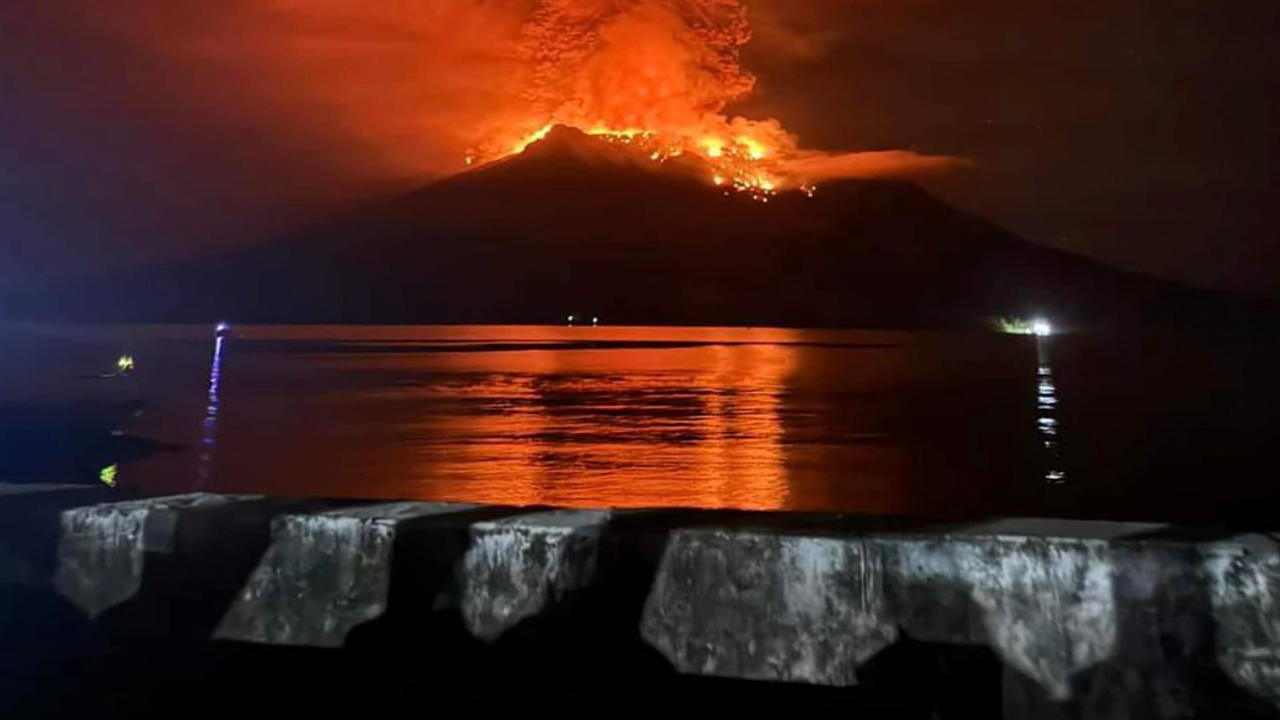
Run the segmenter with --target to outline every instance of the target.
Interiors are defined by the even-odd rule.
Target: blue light
[[[223,355],[225,340],[224,334],[220,331],[216,338],[210,368],[207,393],[207,400],[200,441],[200,450],[197,468],[196,489],[202,489],[208,486],[212,476],[213,454],[216,445]],[[225,323],[221,323],[217,326],[221,329]]]

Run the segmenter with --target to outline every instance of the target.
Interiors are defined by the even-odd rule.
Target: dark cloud
[[[815,147],[902,148],[972,157],[979,167],[968,173],[929,181],[954,203],[985,215],[1034,240],[1137,269],[1201,284],[1280,297],[1280,266],[1258,267],[1280,232],[1280,216],[1267,208],[1280,206],[1276,119],[1280,112],[1280,3],[1263,0],[1205,3],[1194,0],[1118,0],[1099,4],[1062,0],[801,0],[819,27],[839,27],[839,36],[811,56],[749,54],[745,62],[759,73],[761,91],[743,111],[785,114],[789,128]]]

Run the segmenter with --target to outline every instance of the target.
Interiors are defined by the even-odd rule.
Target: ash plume
[[[869,179],[877,178],[912,179],[946,174],[973,167],[973,163],[966,158],[938,155],[924,155],[909,151],[891,150],[843,153],[803,151],[782,163],[782,173],[809,183],[819,183],[842,178],[854,178]]]
[[[561,124],[604,133],[643,131],[661,136],[659,157],[673,151],[705,154],[714,147],[713,161],[734,146],[759,166],[748,185],[755,189],[780,185],[800,186],[842,177],[911,177],[948,171],[964,165],[954,158],[922,156],[906,151],[863,153],[830,153],[801,149],[800,141],[777,119],[755,119],[728,115],[726,109],[755,90],[756,79],[741,63],[741,50],[754,36],[747,5],[742,0],[539,0],[519,28],[518,43],[520,98],[528,104],[513,116],[497,119],[473,154],[480,158],[493,158],[523,147],[551,125]],[[819,52],[824,39],[810,30],[812,22],[794,27],[782,21],[781,3],[762,2],[752,7],[766,10],[769,41],[793,54]],[[816,6],[801,2],[811,14]]]
[[[655,131],[693,139],[706,136],[747,137],[786,156],[800,145],[779,120],[735,117],[726,111],[754,90],[757,79],[742,65],[740,51],[753,38],[752,13],[765,17],[765,37],[813,45],[786,21],[794,15],[811,28],[815,4],[762,0],[748,4],[742,0],[407,0],[391,4],[353,0],[126,0],[108,5],[84,0],[65,0],[42,20],[72,35],[88,33],[151,54],[152,78],[111,78],[124,105],[158,87],[174,96],[167,120],[195,129],[249,128],[264,137],[308,142],[336,175],[366,181],[437,175],[460,170],[470,149],[485,157],[508,152],[519,139],[548,125]],[[801,166],[813,165],[814,153],[807,151]],[[903,154],[904,170],[917,164]]]
[[[583,118],[613,127],[668,127],[702,122],[704,115],[720,113],[728,103],[752,91],[756,79],[740,66],[739,51],[752,38],[746,9],[740,2],[716,0],[544,0],[522,28],[520,42],[527,80],[524,92],[536,111],[560,122]]]

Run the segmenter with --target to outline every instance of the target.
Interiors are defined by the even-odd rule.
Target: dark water
[[[1266,517],[1280,493],[1269,469],[1276,446],[1274,352],[1268,348],[1193,343],[1184,338],[1123,338],[1074,333],[1047,339],[980,334],[653,328],[469,327],[241,327],[218,343],[206,327],[80,328],[7,328],[6,363],[0,382],[9,394],[138,397],[150,403],[133,432],[182,446],[116,468],[111,479],[123,493],[223,492],[600,507],[669,506],[763,510],[835,510],[861,513],[967,517],[1007,514],[1251,522]],[[138,372],[123,381],[86,379],[125,351],[137,357]]]

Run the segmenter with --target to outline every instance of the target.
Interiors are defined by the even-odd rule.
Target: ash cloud
[[[218,137],[229,128],[289,154],[261,164],[310,155],[310,167],[321,163],[340,186],[425,178],[460,170],[469,148],[501,133],[526,132],[548,123],[647,128],[677,127],[760,135],[796,157],[787,165],[824,180],[847,172],[856,176],[930,174],[961,164],[899,151],[866,155],[795,151],[800,141],[785,131],[785,120],[729,117],[725,109],[753,92],[757,80],[740,61],[741,48],[754,39],[771,52],[816,58],[832,39],[823,25],[831,0],[447,0],[372,3],[353,0],[124,0],[109,5],[85,0],[65,0],[79,32],[99,35],[153,61],[156,78],[118,88],[126,102],[151,90],[172,107],[166,118],[181,130],[211,128]]]
[[[665,127],[699,121],[698,113],[720,113],[728,103],[752,91],[756,79],[740,65],[739,51],[752,37],[745,5],[731,0],[543,0],[521,30],[521,48],[528,78],[524,92],[537,110],[555,119],[579,116],[618,127]]]
[[[909,151],[891,150],[843,153],[805,152],[782,163],[783,174],[802,182],[817,183],[838,179],[920,179],[949,174],[974,167],[974,163],[966,158],[940,155],[925,155]]]

